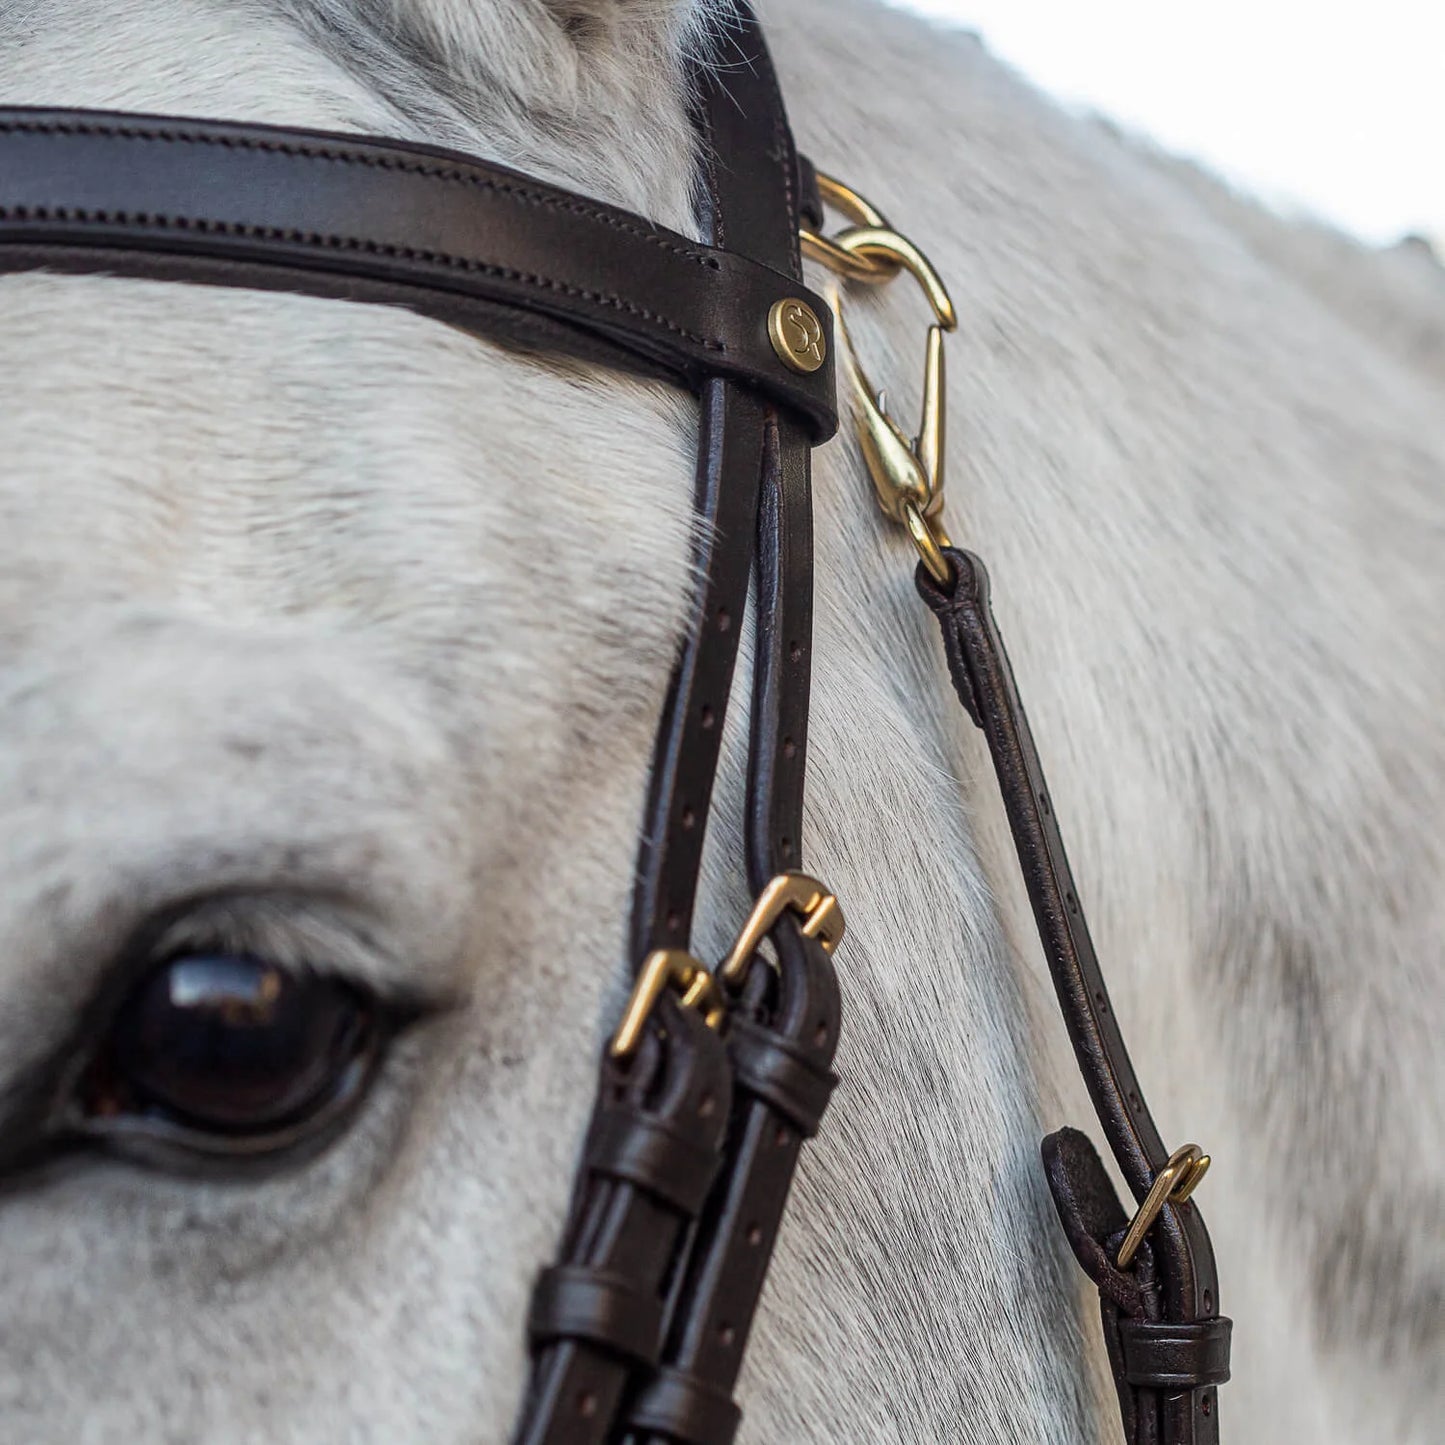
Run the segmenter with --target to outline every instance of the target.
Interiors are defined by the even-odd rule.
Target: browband
[[[711,376],[738,378],[807,417],[818,442],[836,430],[831,343],[825,339],[823,364],[809,373],[789,369],[769,339],[769,317],[775,303],[801,298],[826,329],[829,309],[797,279],[735,250],[697,243],[637,216],[499,166],[441,148],[322,132],[169,117],[67,110],[0,108],[0,271],[51,269],[283,291],[401,305],[474,333],[679,381],[695,391]]]

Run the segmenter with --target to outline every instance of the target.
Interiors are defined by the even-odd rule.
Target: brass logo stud
[[[776,354],[789,369],[804,374],[814,372],[823,365],[826,355],[826,342],[823,327],[817,315],[809,305],[798,299],[788,298],[775,302],[771,307],[768,318],[769,337]]]

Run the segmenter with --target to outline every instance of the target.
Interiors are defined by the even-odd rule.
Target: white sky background
[[[993,51],[1060,99],[1099,111],[1152,136],[1168,150],[1189,156],[1279,207],[1308,210],[1370,241],[1388,243],[1414,231],[1445,242],[1445,0],[1214,0],[1186,4],[1179,0],[891,0],[898,5],[978,30]]]

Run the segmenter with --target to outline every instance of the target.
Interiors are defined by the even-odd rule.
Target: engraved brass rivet
[[[786,298],[773,303],[768,316],[769,337],[776,354],[789,369],[804,374],[814,372],[822,366],[826,357],[826,342],[823,327],[816,313],[807,303],[795,298]]]

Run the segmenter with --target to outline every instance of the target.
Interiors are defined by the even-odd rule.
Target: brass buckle
[[[1129,1268],[1145,1236],[1156,1221],[1165,1203],[1181,1204],[1188,1200],[1208,1170],[1212,1159],[1197,1145],[1187,1144],[1176,1150],[1156,1177],[1149,1191],[1129,1225],[1117,1256],[1117,1267],[1122,1270]]]
[[[785,911],[792,909],[803,915],[802,932],[816,939],[830,955],[844,934],[845,923],[839,901],[817,879],[795,871],[774,877],[762,892],[732,949],[716,970],[711,971],[684,949],[657,949],[645,959],[609,1049],[611,1057],[618,1059],[630,1057],[640,1044],[646,1024],[661,995],[670,987],[679,994],[682,1006],[702,1012],[709,1027],[717,1028],[727,1013],[722,985],[739,986],[762,940]]]
[[[663,992],[670,986],[680,993],[683,1006],[702,1010],[709,1026],[714,1028],[721,1021],[723,1009],[715,980],[707,968],[683,949],[661,949],[648,954],[640,971],[620,1024],[610,1046],[612,1058],[625,1058],[634,1053],[641,1041],[646,1023]]]
[[[875,285],[885,284],[905,270],[914,277],[927,297],[935,318],[927,333],[921,419],[917,435],[910,439],[888,414],[885,391],[876,389],[859,361],[844,319],[839,295],[833,294],[845,373],[851,394],[860,444],[882,511],[891,519],[906,527],[929,573],[943,586],[950,581],[950,569],[939,548],[951,545],[942,524],[946,409],[943,333],[957,329],[957,316],[945,286],[932,264],[912,242],[897,232],[874,206],[846,185],[820,173],[818,186],[825,201],[853,223],[830,238],[803,228],[799,236],[804,254],[828,267],[840,278]]]
[[[800,872],[787,872],[774,877],[759,896],[749,917],[728,954],[716,971],[716,978],[724,985],[736,988],[743,982],[750,963],[763,940],[784,913],[790,909],[802,915],[801,930],[805,936],[816,939],[830,956],[845,933],[845,919],[837,898],[817,879]]]

